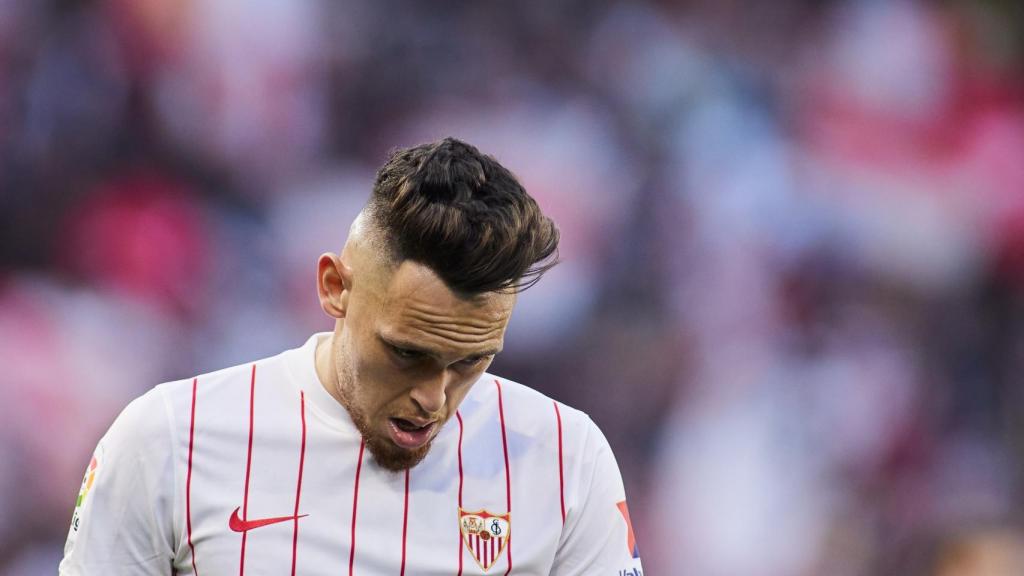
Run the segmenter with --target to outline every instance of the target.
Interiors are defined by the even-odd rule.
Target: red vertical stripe
[[[559,473],[560,499],[561,501],[561,517],[564,526],[565,520],[564,477],[563,443],[562,422],[557,402],[553,401],[557,421],[558,443]]]
[[[463,472],[462,451],[463,429],[463,421],[460,413],[458,410],[456,414],[459,426],[458,448],[457,452],[458,456],[459,482],[458,501],[458,505],[461,513],[463,502],[462,498],[463,488],[463,481],[464,477]],[[458,561],[459,568],[457,576],[462,576],[463,564],[463,539],[461,525],[461,517],[459,524]]]
[[[297,485],[296,492],[294,515],[293,542],[293,554],[291,575],[295,576],[296,570],[297,548],[298,521],[304,462],[304,456],[306,444],[306,424],[304,404],[304,391],[300,391],[300,396],[301,436],[301,443]]]
[[[194,574],[198,575],[195,558],[195,552],[192,540],[191,506],[190,501],[194,437],[195,415],[197,388],[197,377],[193,381],[191,404],[190,428],[186,488],[186,509],[187,537],[188,543],[191,553],[191,560]]]
[[[351,533],[350,547],[349,570],[349,576],[354,575],[354,557],[356,545],[356,527],[357,513],[358,495],[361,467],[365,445],[365,439],[361,441],[355,478],[353,497]]]
[[[406,469],[405,476],[405,488],[404,511],[402,537],[402,556],[400,576],[404,576],[405,572],[406,558],[406,550],[407,530],[409,506],[409,485],[410,473],[409,469]]]
[[[499,412],[501,426],[503,447],[505,466],[507,505],[507,511],[509,515],[509,520],[511,523],[511,500],[510,477],[510,470],[508,452],[506,428],[503,406],[502,392],[501,383],[495,378],[495,383],[497,387]],[[508,567],[505,576],[506,576],[512,571],[511,544],[511,536],[510,531],[507,537],[508,557]]]
[[[247,520],[247,507],[250,479],[253,441],[254,417],[254,396],[256,365],[253,363],[252,368],[250,390],[250,414],[249,427],[248,448],[244,491],[243,508],[243,520]],[[242,535],[239,571],[240,576],[244,575],[244,570],[246,543],[247,531],[243,531]]]

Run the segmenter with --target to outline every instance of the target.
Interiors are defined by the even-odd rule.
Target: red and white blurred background
[[[339,247],[388,149],[450,135],[470,140],[512,168],[562,228],[562,265],[520,299],[497,370],[589,412],[606,432],[620,460],[645,567],[652,576],[1008,576],[1024,574],[1024,6],[1013,0],[550,1],[529,3],[387,0],[0,0],[0,575],[54,574],[81,477],[94,444],[123,405],[152,385],[278,352],[331,325],[318,310],[313,283],[316,256]]]

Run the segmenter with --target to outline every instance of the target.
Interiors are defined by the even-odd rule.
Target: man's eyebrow
[[[416,344],[408,341],[387,337],[381,334],[378,334],[378,339],[386,345],[391,347],[418,353],[436,358],[439,355],[434,352]]]
[[[398,348],[425,355],[436,359],[441,356],[434,351],[425,348],[415,343],[398,338],[388,337],[378,333],[378,339],[386,345],[391,347]],[[499,347],[472,353],[467,358],[494,356],[501,352],[503,348]]]
[[[501,352],[501,348],[491,348],[486,350],[485,350],[474,353],[468,356],[469,358],[478,357],[495,356]]]

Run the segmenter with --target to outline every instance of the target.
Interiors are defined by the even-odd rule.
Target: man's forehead
[[[446,359],[454,359],[477,356],[497,355],[503,348],[503,330],[498,328],[491,332],[474,337],[464,336],[453,337],[452,331],[423,330],[415,326],[384,324],[379,327],[377,337],[385,343],[399,348],[418,351],[437,358]]]
[[[448,359],[496,354],[502,349],[505,331],[511,311],[511,307],[497,305],[493,300],[480,303],[447,298],[433,300],[429,294],[416,293],[383,306],[376,322],[378,335],[385,343],[402,348],[418,350],[439,358]]]
[[[397,324],[417,326],[430,325],[441,325],[473,334],[487,333],[505,326],[511,314],[511,305],[497,298],[469,301],[441,297],[426,291],[410,293],[406,296],[383,301],[385,316]]]

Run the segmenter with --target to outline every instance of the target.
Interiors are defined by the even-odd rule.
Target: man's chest
[[[447,574],[506,574],[547,574],[561,533],[559,470],[547,460],[522,451],[508,458],[503,447],[485,434],[460,434],[456,423],[441,433],[425,461],[406,472],[389,472],[378,467],[358,439],[311,424],[304,438],[269,430],[254,438],[251,451],[245,439],[209,436],[207,452],[195,447],[190,461],[182,461],[185,490],[180,517],[184,527],[175,565],[179,573],[205,574]]]

